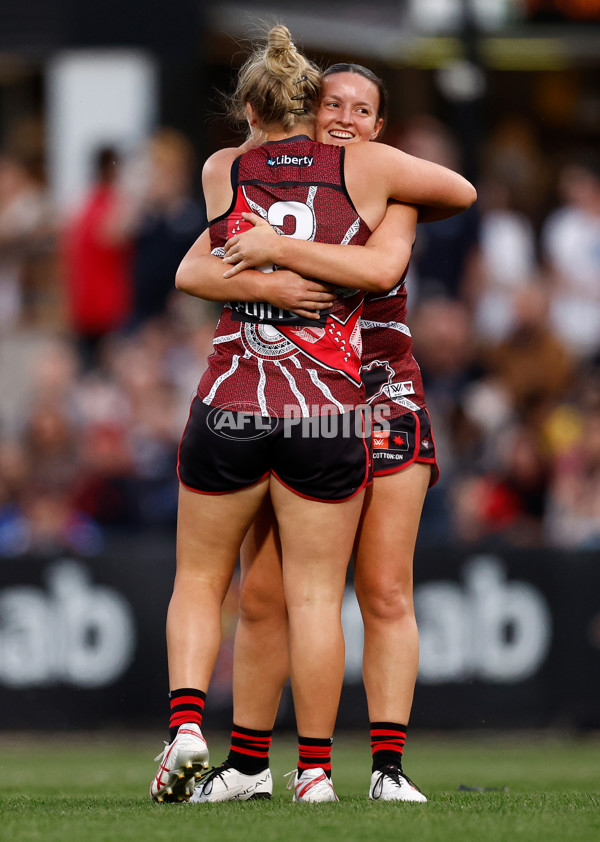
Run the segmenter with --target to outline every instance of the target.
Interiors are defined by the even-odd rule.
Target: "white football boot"
[[[205,740],[198,725],[194,723],[184,723],[179,728],[176,736],[172,743],[166,743],[163,752],[154,759],[159,762],[159,769],[150,786],[150,795],[157,803],[186,801],[191,797],[195,785],[203,770],[207,769],[209,765],[209,751]]]
[[[397,765],[390,765],[381,770],[373,772],[370,785],[369,796],[370,800],[416,802],[427,802],[427,799],[416,786],[402,771]]]
[[[205,775],[196,786],[189,803],[197,803],[270,799],[273,791],[272,775],[269,768],[257,774],[247,775],[228,765],[224,764]]]
[[[322,768],[318,767],[304,770],[300,776],[297,770],[289,773],[290,779],[287,785],[288,790],[294,788],[293,802],[319,803],[328,802],[337,802],[339,799],[334,789],[333,783]]]

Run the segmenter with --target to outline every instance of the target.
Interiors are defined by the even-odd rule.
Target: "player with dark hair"
[[[395,276],[382,281],[373,271],[345,270],[343,281],[349,291],[335,295],[310,281],[306,289],[317,307],[291,301],[285,290],[269,304],[260,283],[245,301],[223,309],[207,371],[201,382],[181,445],[177,575],[167,623],[171,696],[176,705],[171,741],[150,792],[157,801],[187,797],[196,769],[208,759],[199,729],[204,698],[219,644],[219,613],[242,539],[269,490],[277,521],[282,553],[282,579],[289,622],[290,669],[299,736],[299,765],[294,784],[295,801],[337,801],[330,774],[331,739],[343,677],[344,655],[340,613],[347,566],[362,504],[369,463],[362,426],[358,319],[362,308],[361,286],[381,291],[392,286],[408,259],[412,239],[397,238]],[[427,165],[388,147],[357,144],[345,148],[314,143],[312,117],[321,93],[310,66],[298,67],[298,54],[284,26],[272,29],[265,53],[253,56],[241,72],[237,98],[245,103],[249,124],[255,132],[263,132],[267,142],[251,151],[223,150],[210,158],[204,170],[204,188],[211,225],[211,244],[217,255],[234,233],[248,226],[243,212],[256,211],[286,234],[325,242],[313,245],[327,258],[336,243],[345,242],[362,267],[370,255],[360,246],[385,215],[387,200],[420,183]],[[437,175],[461,207],[474,200],[474,189],[458,175],[437,167]],[[198,295],[197,259],[210,260],[194,247],[178,271],[178,287]],[[226,440],[214,435],[214,410],[232,413],[246,437]],[[333,438],[321,421],[327,415],[336,420]],[[298,276],[284,270],[269,288]],[[266,418],[271,422],[269,435],[258,437]],[[253,414],[249,429],[241,422],[244,412]],[[198,618],[202,618],[203,635],[193,635]],[[368,165],[369,184],[361,177]]]

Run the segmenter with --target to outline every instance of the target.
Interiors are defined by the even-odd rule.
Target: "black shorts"
[[[369,430],[365,431],[363,413],[360,409],[341,415],[328,415],[297,419],[268,418],[249,412],[234,412],[225,407],[212,407],[206,405],[196,396],[192,402],[189,418],[180,443],[178,462],[178,475],[182,485],[192,491],[208,494],[226,494],[252,486],[271,474],[296,494],[319,501],[340,502],[352,497],[364,488],[372,479],[371,444]]]
[[[436,459],[435,444],[432,432],[430,416],[426,409],[408,411],[397,417],[388,420],[389,429],[379,429],[375,423],[373,433],[373,476],[377,477],[396,472],[415,462],[431,464],[430,488],[439,478],[439,469]]]

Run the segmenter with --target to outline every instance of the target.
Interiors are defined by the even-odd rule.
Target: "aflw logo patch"
[[[380,449],[407,451],[409,448],[409,442],[406,432],[391,431],[389,430],[373,430],[373,446],[374,450],[382,450]]]
[[[399,397],[411,394],[414,394],[415,390],[412,381],[405,381],[403,382],[389,383],[383,387],[382,391],[389,397],[393,399]]]
[[[272,158],[267,159],[267,165],[272,167],[285,165],[292,166],[308,167],[313,166],[314,158],[307,155],[299,157],[300,156],[290,156],[285,154]]]

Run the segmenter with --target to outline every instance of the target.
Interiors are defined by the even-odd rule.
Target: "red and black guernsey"
[[[362,367],[361,372],[366,391],[366,401],[370,406],[387,405],[391,411],[388,417],[393,418],[408,412],[415,412],[426,407],[421,371],[413,355],[413,345],[411,333],[406,323],[407,294],[405,284],[406,272],[402,279],[389,293],[379,294],[371,293],[366,295],[360,322],[362,333]]]
[[[304,417],[333,411],[344,412],[363,402],[364,394],[360,374],[361,355],[360,320],[364,298],[361,291],[340,288],[333,306],[318,320],[306,320],[265,302],[233,303],[224,306],[213,342],[214,348],[197,392],[205,404],[216,406],[238,406],[265,415],[284,417],[299,411]],[[371,231],[355,209],[346,189],[344,179],[344,148],[317,143],[303,135],[263,145],[240,156],[232,167],[233,200],[229,211],[210,224],[212,254],[222,255],[225,242],[234,234],[251,226],[241,218],[242,212],[254,212],[269,222],[280,234],[317,242],[360,245],[367,241]],[[259,267],[270,272],[277,267]]]

